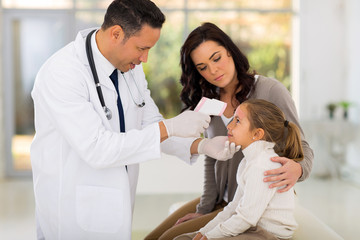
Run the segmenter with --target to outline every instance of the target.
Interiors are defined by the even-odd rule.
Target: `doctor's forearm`
[[[166,127],[162,121],[159,122],[160,138],[160,142],[162,142],[168,138],[167,130]],[[199,143],[202,139],[203,138],[199,138],[195,140],[194,140],[192,144],[191,143],[190,152],[192,154],[198,154],[198,147]]]

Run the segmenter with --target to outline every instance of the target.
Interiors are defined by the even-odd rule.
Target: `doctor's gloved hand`
[[[199,137],[209,125],[211,119],[209,115],[203,113],[191,111],[184,111],[184,112],[170,119],[162,120],[165,126],[169,137],[173,136],[184,137]]]
[[[227,160],[232,158],[234,154],[240,150],[241,146],[235,146],[235,143],[230,143],[227,136],[218,136],[210,139],[206,138],[205,138],[199,142],[198,147],[198,153],[200,154],[204,154],[212,158],[223,161]]]

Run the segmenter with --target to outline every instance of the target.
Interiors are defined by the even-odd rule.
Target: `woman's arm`
[[[204,180],[203,193],[201,197],[200,202],[197,207],[197,213],[204,214],[208,213],[212,211],[216,203],[218,193],[217,192],[217,187],[215,175],[215,166],[216,160],[212,158],[208,157],[206,157],[204,161]]]
[[[178,221],[174,224],[176,225],[189,220],[194,219],[203,215],[209,213],[214,209],[217,197],[216,183],[215,178],[215,160],[209,157],[206,157],[204,163],[204,182],[203,193],[200,199],[200,203],[197,206],[197,211],[194,213],[189,213],[182,217],[178,219]]]

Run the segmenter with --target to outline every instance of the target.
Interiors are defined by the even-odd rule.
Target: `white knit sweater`
[[[294,203],[294,192],[292,188],[286,192],[282,193],[278,193],[276,188],[269,189],[269,183],[263,182],[264,171],[277,168],[282,164],[270,161],[270,157],[279,156],[273,151],[274,143],[272,143],[260,140],[253,143],[243,150],[244,156],[238,168],[237,175],[237,180],[238,186],[233,201],[229,203],[227,207],[205,226],[199,231],[209,239],[216,238],[239,235],[251,227],[256,226],[260,226],[277,237],[286,239],[291,237],[297,225],[293,215]]]

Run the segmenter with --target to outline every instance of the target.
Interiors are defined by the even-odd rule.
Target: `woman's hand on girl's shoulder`
[[[269,170],[264,173],[265,174],[263,175],[268,176],[264,178],[264,182],[275,182],[271,184],[269,186],[270,188],[279,187],[278,192],[284,192],[288,191],[291,187],[293,187],[301,176],[302,174],[302,168],[300,164],[291,159],[284,157],[274,157],[270,159],[272,161],[281,163],[282,165],[280,168]]]

